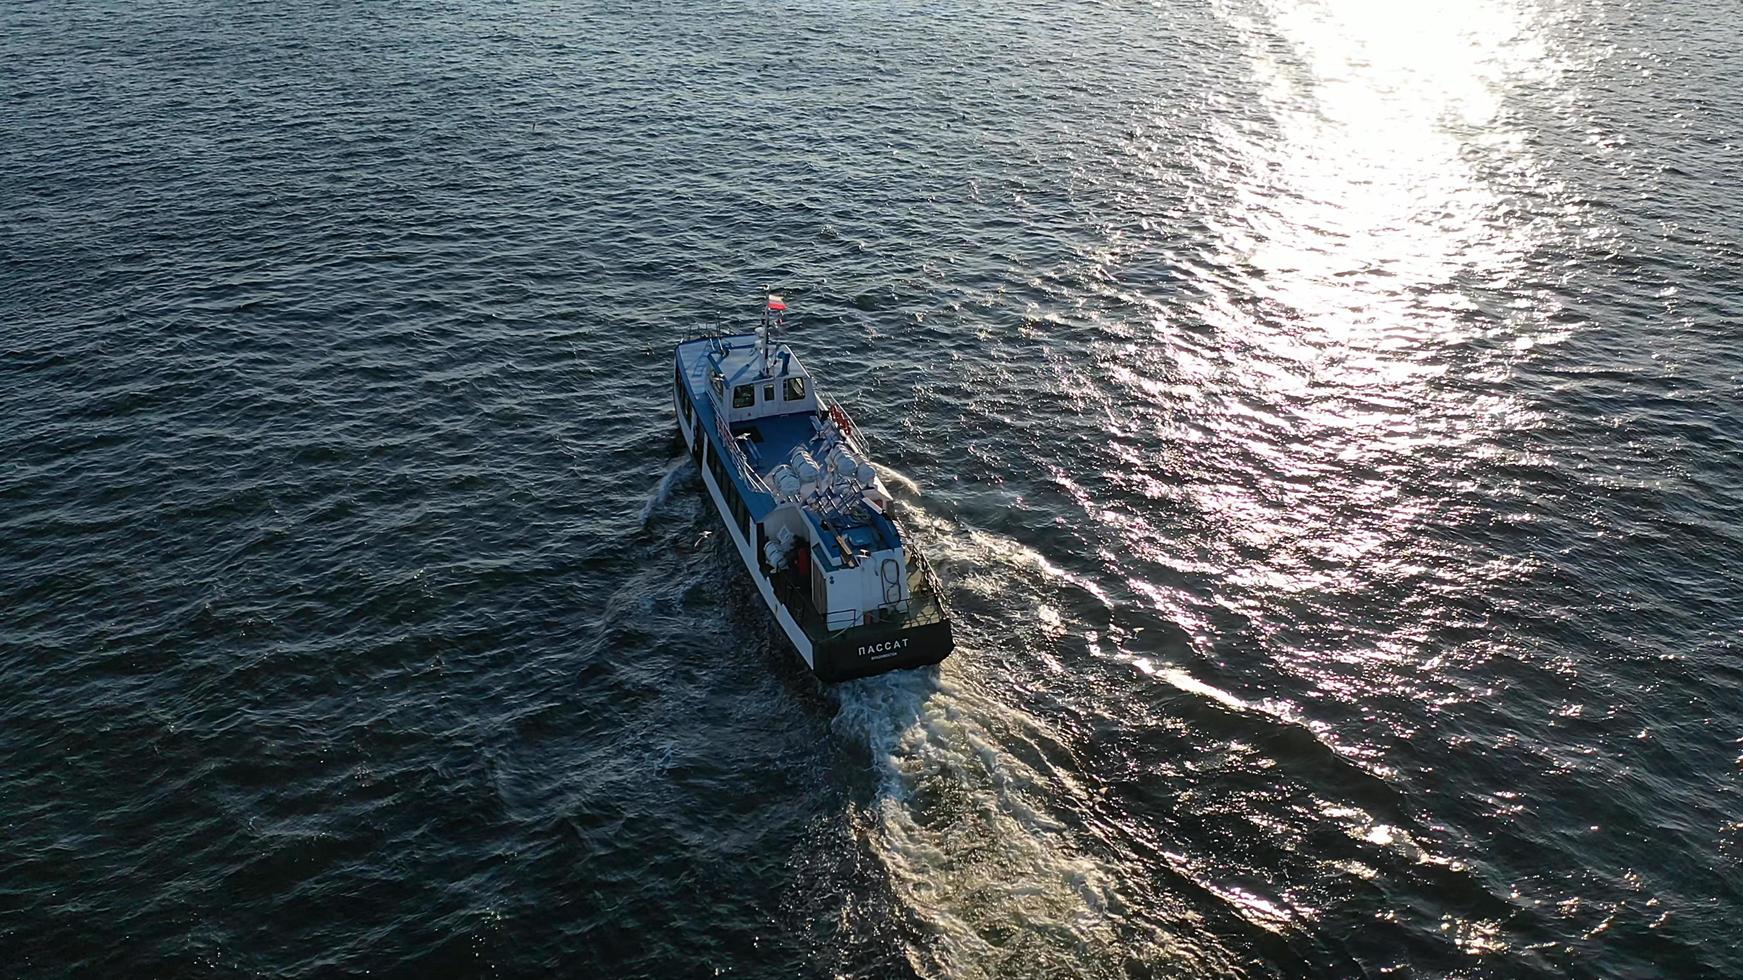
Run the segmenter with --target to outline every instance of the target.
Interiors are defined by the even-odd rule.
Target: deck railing
[[[772,495],[772,490],[751,464],[737,438],[731,431],[730,426],[716,408],[714,412],[717,433],[722,442],[727,456],[747,483],[753,490]]]
[[[949,616],[943,590],[930,564],[920,552],[911,549],[908,553],[909,569],[909,598],[879,605],[869,610],[850,609],[824,613],[814,608],[806,585],[777,577],[775,590],[778,598],[805,630],[814,637],[831,636],[861,627],[903,629],[945,622]]]
[[[882,604],[869,610],[850,609],[834,611],[824,618],[823,624],[828,634],[835,635],[859,628],[885,626],[902,629],[939,623],[947,618],[942,602],[934,595],[915,593],[910,600]]]
[[[870,455],[869,440],[841,403],[833,398],[824,398],[823,402],[825,409],[853,448],[863,455]]]

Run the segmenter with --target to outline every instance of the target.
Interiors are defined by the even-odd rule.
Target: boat
[[[808,668],[822,681],[832,682],[939,663],[954,649],[949,611],[938,578],[900,521],[900,508],[871,461],[865,436],[840,403],[824,397],[794,352],[776,336],[783,328],[786,306],[781,294],[768,292],[758,327],[751,333],[697,337],[676,346],[673,401],[680,439],[698,462],[702,480],[737,553],[772,616]]]

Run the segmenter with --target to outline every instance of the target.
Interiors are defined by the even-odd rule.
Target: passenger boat
[[[898,507],[870,461],[865,438],[843,407],[823,397],[795,354],[775,337],[787,308],[780,295],[771,293],[754,333],[691,339],[676,346],[673,403],[681,439],[700,464],[703,483],[760,595],[806,665],[823,681],[836,681],[940,662],[953,648],[952,627],[938,579],[899,522]]]

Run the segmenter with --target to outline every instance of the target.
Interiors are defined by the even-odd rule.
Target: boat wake
[[[998,642],[965,619],[964,654],[937,670],[900,672],[840,685],[836,733],[867,745],[877,783],[869,843],[902,901],[931,934],[919,962],[936,963],[938,975],[975,978],[1046,975],[1124,976],[1118,929],[1123,910],[1114,886],[1119,877],[1078,842],[1059,802],[1081,796],[1063,739],[1041,720],[998,696],[998,682],[972,648]],[[906,515],[949,562],[1005,579],[1008,599],[1043,610],[1042,587],[1032,595],[1010,596],[1011,578],[1044,578],[1045,562],[1035,562],[1019,544],[971,534],[909,504]]]
[[[1041,747],[1052,740],[1038,721],[979,693],[948,666],[939,672],[901,672],[850,683],[842,688],[836,730],[869,746],[877,782],[870,844],[899,898],[931,932],[923,961],[937,962],[943,975],[974,978],[1025,975],[1119,976],[1113,924],[1116,902],[1108,872],[1073,846],[1065,826],[1049,814],[1046,799],[1067,778],[1047,764]],[[1014,741],[1032,750],[1019,753],[1008,748]]]
[[[884,480],[893,487],[902,491],[905,496],[912,497],[919,497],[922,493],[919,484],[911,478],[890,466],[879,463],[873,463],[875,469]]]
[[[695,469],[693,461],[686,455],[675,460],[671,463],[645,503],[639,515],[638,522],[640,526],[646,527],[655,514],[669,501],[675,488],[686,479],[694,475]]]

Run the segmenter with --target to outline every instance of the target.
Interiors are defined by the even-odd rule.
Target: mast
[[[762,322],[757,332],[757,336],[762,363],[762,376],[766,378],[773,375],[772,360],[773,356],[774,332],[784,325],[784,314],[786,307],[782,295],[766,289],[766,304],[762,314]]]

